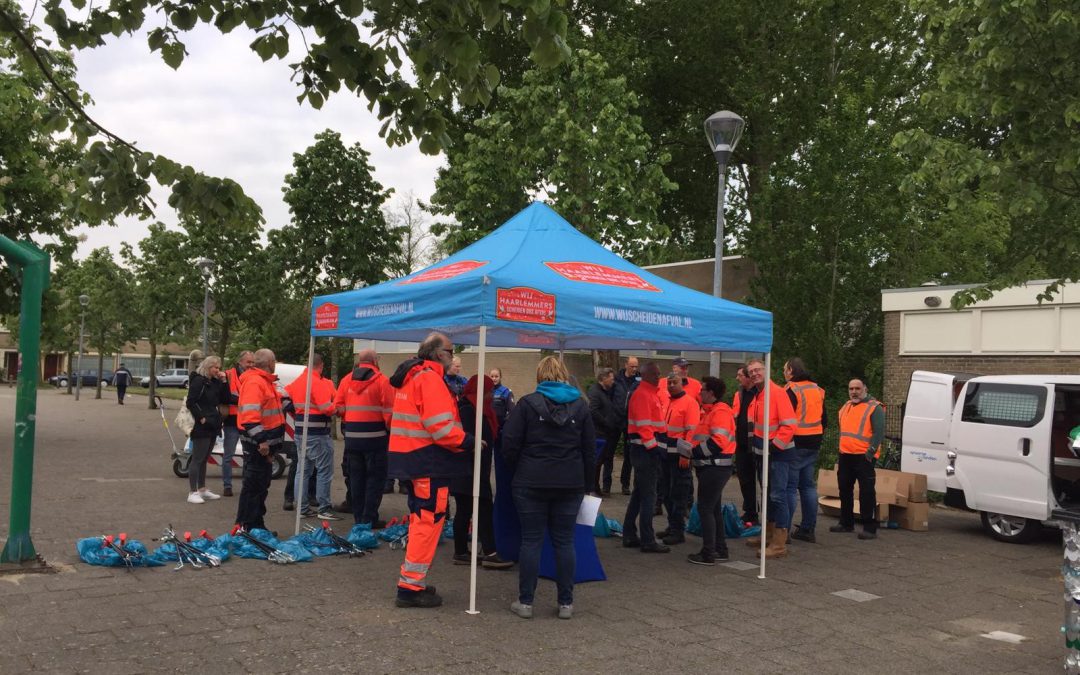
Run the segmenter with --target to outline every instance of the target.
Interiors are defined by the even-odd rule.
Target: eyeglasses
[[[453,356],[454,352],[454,348],[443,348],[439,351],[441,351],[445,352]]]

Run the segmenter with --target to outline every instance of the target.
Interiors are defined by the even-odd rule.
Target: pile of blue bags
[[[725,503],[722,507],[722,516],[724,524],[725,537],[733,539],[760,535],[760,526],[748,526],[740,520],[738,511],[735,505],[731,503]],[[702,529],[696,502],[692,507],[686,528],[686,533],[701,537]]]

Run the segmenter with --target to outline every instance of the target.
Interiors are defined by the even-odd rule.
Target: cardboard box
[[[927,491],[926,476],[922,475],[882,469],[876,469],[876,502],[906,506],[910,502],[927,503]],[[818,473],[817,487],[819,496],[839,498],[839,489],[836,469],[821,469]],[[857,482],[854,490],[856,497],[860,494]]]
[[[896,522],[901,529],[916,531],[928,531],[929,504],[925,502],[909,502],[907,506],[890,506],[889,519]]]
[[[836,470],[822,469],[818,471],[817,484],[817,489],[819,497],[823,497],[839,498],[839,490]]]
[[[876,469],[879,485],[883,477],[888,476],[896,481],[896,504],[905,506],[910,502],[923,503],[928,502],[926,476],[924,475],[881,469]]]
[[[841,505],[839,498],[825,497],[819,497],[819,504],[822,514],[833,517],[840,517]],[[877,518],[880,523],[889,520],[890,508],[897,508],[880,502],[877,506]],[[859,502],[856,498],[854,506],[854,514],[859,517],[860,514]]]

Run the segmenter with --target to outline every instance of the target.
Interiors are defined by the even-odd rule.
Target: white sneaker
[[[201,495],[197,492],[191,492],[188,497],[187,500],[188,503],[197,504],[202,504],[206,502]]]
[[[200,489],[199,494],[205,502],[206,501],[215,500],[220,499],[220,495],[216,494],[212,492],[208,489],[205,488],[201,490]]]

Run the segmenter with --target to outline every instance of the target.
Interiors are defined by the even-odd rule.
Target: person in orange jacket
[[[752,429],[751,443],[760,467],[765,444],[764,431],[767,418],[768,422],[769,473],[768,508],[767,522],[763,531],[768,547],[766,555],[769,559],[787,556],[786,544],[791,523],[791,517],[786,496],[788,479],[791,467],[795,466],[794,435],[797,422],[794,411],[786,391],[766,376],[764,363],[759,360],[752,360],[748,363],[747,370],[752,382],[758,389],[757,393],[749,404],[748,422]],[[769,387],[769,409],[766,416],[764,396],[765,386]],[[753,547],[760,544],[760,538],[755,544],[751,538],[746,545]]]
[[[355,523],[369,523],[374,530],[384,527],[386,523],[378,519],[388,467],[387,455],[394,401],[394,390],[387,377],[378,369],[379,358],[374,349],[364,349],[357,353],[354,370],[340,381],[335,400],[337,414],[342,417],[342,428],[345,445],[345,463],[347,468],[351,507]]]
[[[702,403],[701,396],[702,382],[690,376],[689,371],[691,364],[689,360],[681,357],[672,360],[672,371],[682,378],[683,388],[685,392],[697,401],[700,406]]]
[[[630,460],[633,464],[634,486],[623,522],[623,547],[638,548],[645,553],[666,553],[670,551],[669,547],[656,542],[652,523],[661,458],[667,447],[660,445],[667,427],[659,393],[660,370],[656,363],[648,362],[642,369],[642,379],[631,396],[628,405],[628,427],[627,436]]]
[[[252,352],[244,350],[240,353],[234,366],[225,372],[228,386],[228,415],[224,421],[223,428],[223,454],[221,467],[223,486],[223,496],[229,497],[233,496],[232,481],[232,463],[241,434],[237,423],[238,413],[238,401],[240,386],[239,377],[254,365],[254,357]]]
[[[696,469],[698,481],[698,511],[702,528],[702,548],[699,553],[687,555],[688,563],[711,566],[729,559],[725,536],[721,497],[725,486],[731,475],[736,450],[735,437],[735,418],[732,410],[723,400],[726,390],[723,380],[706,376],[702,381],[701,395],[705,412],[689,441],[678,441],[677,446],[680,456],[688,458]]]
[[[239,498],[236,522],[246,529],[265,528],[264,516],[266,512],[265,502],[271,482],[274,454],[281,451],[285,433],[284,404],[276,386],[277,378],[274,372],[276,361],[274,353],[268,349],[258,349],[253,356],[253,367],[245,371],[240,377],[240,389],[238,399],[238,425],[242,431],[241,442],[244,458],[242,486]]]
[[[300,497],[301,515],[305,517],[316,517],[321,520],[342,520],[331,506],[331,487],[333,475],[333,461],[334,449],[331,433],[332,417],[335,411],[334,403],[335,391],[332,381],[322,376],[324,364],[322,356],[316,352],[312,358],[310,409],[305,398],[308,374],[306,367],[297,378],[285,388],[295,407],[295,438],[299,442],[305,429],[305,412],[308,418],[306,424],[307,431],[306,454],[303,475],[296,475],[294,490]],[[307,487],[314,471],[316,475],[316,500],[319,504],[314,508],[309,504]]]
[[[684,390],[683,377],[677,372],[673,372],[666,379],[669,401],[666,417],[666,451],[661,464],[663,490],[665,497],[664,505],[668,515],[668,528],[658,535],[667,546],[685,542],[685,524],[688,511],[687,502],[692,500],[692,478],[689,458],[680,456],[678,450],[679,441],[689,442],[700,420],[700,408],[697,400]]]
[[[390,379],[391,385],[396,388],[389,442],[389,477],[412,481],[408,500],[410,513],[407,545],[397,585],[396,606],[401,607],[438,607],[443,600],[426,581],[447,514],[450,478],[472,470],[456,456],[474,448],[474,436],[463,431],[456,403],[444,379],[444,371],[452,364],[453,344],[448,336],[433,332],[420,346],[417,357],[403,362]]]

